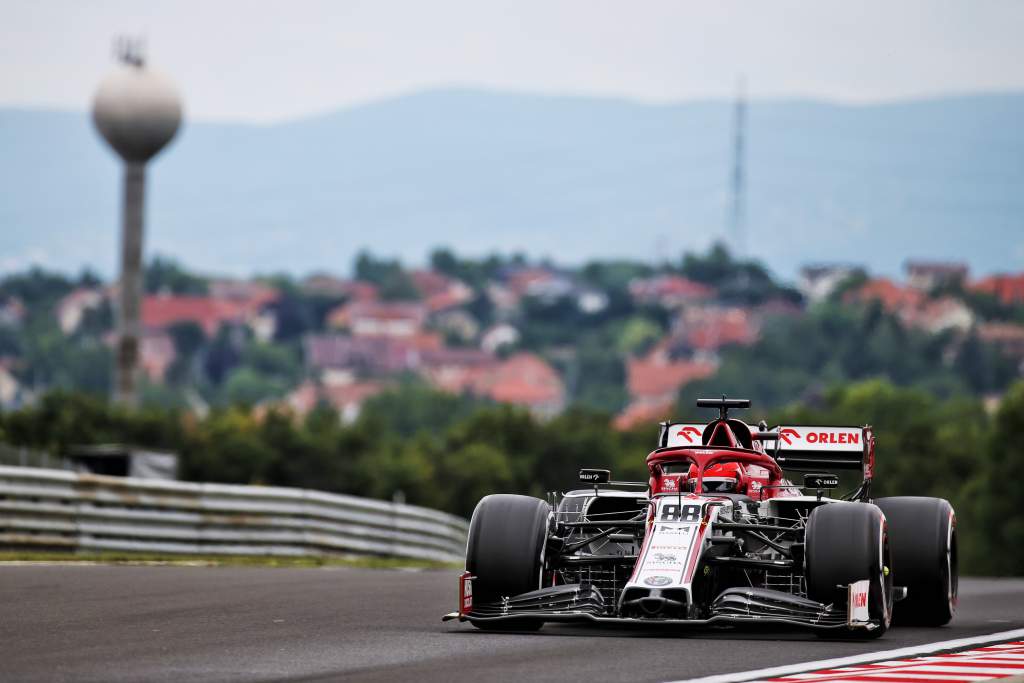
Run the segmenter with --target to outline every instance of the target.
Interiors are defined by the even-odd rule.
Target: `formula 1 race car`
[[[657,448],[646,457],[649,482],[612,482],[609,470],[585,469],[579,475],[586,487],[544,500],[518,495],[488,495],[477,504],[470,526],[465,571],[459,579],[459,610],[444,617],[468,622],[481,629],[536,630],[546,622],[584,621],[615,624],[714,625],[777,624],[810,628],[823,635],[870,638],[884,634],[896,613],[897,623],[938,626],[951,621],[957,602],[957,544],[955,512],[946,500],[920,497],[871,498],[875,440],[871,427],[752,426],[728,415],[730,410],[750,407],[750,400],[726,399],[698,399],[698,407],[719,409],[719,417],[707,424],[662,423]],[[854,490],[840,499],[827,496],[841,481],[833,470],[856,469],[864,475]],[[786,478],[784,470],[804,473],[802,487]]]

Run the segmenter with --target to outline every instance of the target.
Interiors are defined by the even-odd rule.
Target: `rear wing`
[[[856,500],[870,500],[875,456],[875,438],[871,426],[854,427],[846,426],[781,426],[777,429],[778,437],[772,454],[778,464],[785,469],[803,471],[848,469],[862,471],[863,481],[856,491],[845,498]]]
[[[874,461],[874,435],[871,427],[829,426],[780,426],[777,430],[779,436],[772,453],[782,468],[798,470],[840,469],[863,470],[866,480],[872,477]]]
[[[776,430],[778,437],[773,446],[766,444],[765,449],[785,469],[810,471],[842,469],[849,470],[862,470],[866,481],[873,477],[875,439],[871,426],[780,426]],[[703,434],[707,424],[688,423],[663,423],[659,439],[659,447],[673,447],[702,446]],[[756,426],[748,425],[753,433],[759,431]]]

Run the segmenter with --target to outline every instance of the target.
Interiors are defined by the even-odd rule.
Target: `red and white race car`
[[[533,630],[548,622],[576,621],[694,625],[784,624],[858,637],[877,637],[890,626],[895,609],[899,621],[938,626],[952,619],[957,602],[957,547],[955,514],[947,500],[918,497],[871,498],[875,443],[871,427],[753,426],[729,416],[729,410],[749,407],[749,400],[700,398],[697,406],[719,409],[719,417],[707,424],[662,423],[657,448],[647,456],[648,482],[612,482],[609,470],[581,470],[582,487],[546,501],[521,495],[491,495],[481,499],[472,517],[458,611],[446,616],[483,628]],[[828,495],[840,485],[839,470],[855,470],[861,475],[851,493],[836,499]],[[789,480],[784,470],[804,473],[802,485]]]

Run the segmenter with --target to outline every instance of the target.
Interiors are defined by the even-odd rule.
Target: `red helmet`
[[[725,493],[746,493],[747,479],[744,469],[739,463],[729,462],[711,464],[704,472],[703,481],[703,493],[710,493],[720,492]],[[697,469],[695,465],[691,465],[686,478],[694,483],[697,476]]]

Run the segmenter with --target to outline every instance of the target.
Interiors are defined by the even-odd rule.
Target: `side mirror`
[[[837,475],[831,474],[813,474],[809,473],[804,475],[804,488],[823,489],[834,489],[839,487],[839,479]]]
[[[579,472],[579,480],[581,483],[592,484],[606,484],[610,481],[611,475],[610,470],[604,469],[581,469]]]

